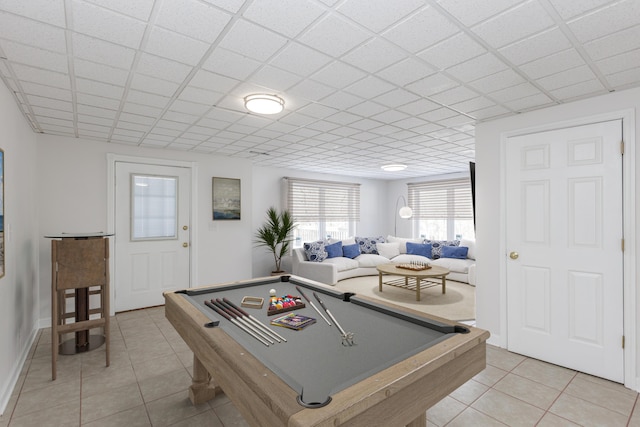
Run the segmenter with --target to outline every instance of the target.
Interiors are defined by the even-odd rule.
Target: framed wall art
[[[241,179],[212,177],[212,206],[213,220],[241,220]]]

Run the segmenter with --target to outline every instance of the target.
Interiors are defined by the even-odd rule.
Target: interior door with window
[[[183,167],[163,166],[117,161],[115,165],[115,292],[114,307],[117,312],[164,304],[163,291],[190,287],[190,211],[191,169]]]
[[[619,382],[624,381],[623,320],[623,285],[622,156],[620,148],[622,137],[622,122],[616,120],[508,138],[506,147],[507,161],[506,199],[507,203],[507,292],[508,350]]]

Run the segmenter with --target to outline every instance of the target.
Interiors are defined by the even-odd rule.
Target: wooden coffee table
[[[409,282],[409,278],[413,277],[415,281],[416,300],[420,302],[421,279],[432,278],[440,278],[442,286],[442,293],[446,294],[446,277],[450,272],[448,269],[436,266],[431,266],[428,269],[415,271],[410,269],[398,268],[396,264],[385,264],[377,266],[379,274],[379,291],[382,292],[383,288],[383,284],[407,289],[411,289]],[[385,282],[383,282],[383,274],[395,275],[404,277],[404,281],[400,280]]]

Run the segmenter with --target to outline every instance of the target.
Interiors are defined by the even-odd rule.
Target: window
[[[131,191],[132,197],[132,213],[131,240],[172,239],[177,239],[177,177],[171,177],[140,175],[132,175],[131,180],[132,187]]]
[[[474,239],[474,230],[471,188],[468,178],[452,180],[438,181],[408,184],[409,205],[414,211],[414,235],[434,240],[450,240],[464,238]]]
[[[286,206],[298,224],[294,233],[294,247],[301,247],[303,243],[327,238],[342,239],[355,235],[356,222],[359,221],[360,211],[360,184],[310,180],[294,178],[284,178]]]

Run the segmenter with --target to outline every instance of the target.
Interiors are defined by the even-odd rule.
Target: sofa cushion
[[[323,263],[336,265],[338,273],[339,272],[354,269],[359,267],[359,263],[356,260],[344,257],[336,257],[330,258],[325,260]]]
[[[460,242],[459,246],[464,247],[468,247],[468,251],[467,258],[476,260],[475,249],[475,242],[474,240],[466,239],[461,239]]]
[[[430,258],[419,255],[407,254],[401,254],[390,260],[394,263],[411,263],[415,262],[422,263],[430,263],[431,259]]]
[[[429,264],[446,268],[452,272],[467,274],[470,266],[475,264],[475,261],[467,259],[464,260],[451,258],[441,258],[434,260]]]
[[[402,238],[389,235],[388,234],[386,241],[389,242],[394,242],[399,244],[400,253],[402,254],[406,254],[407,252],[406,242],[419,243],[423,243],[424,239],[420,238]]]
[[[379,254],[376,247],[376,243],[385,243],[385,240],[383,236],[379,236],[377,237],[355,237],[356,243],[360,245],[360,252],[363,254]]]
[[[400,254],[399,243],[376,243],[376,247],[379,254],[384,257],[390,259]]]
[[[459,246],[460,240],[453,240],[449,241],[443,240],[425,240],[424,243],[428,243],[432,245],[432,249],[431,258],[435,260],[436,259],[440,258],[441,254],[441,246]]]
[[[355,244],[347,245],[343,245],[342,248],[343,252],[343,256],[349,258],[353,259],[360,255],[360,247],[358,244],[354,243]]]
[[[441,251],[441,258],[467,259],[468,247],[458,246],[442,246]]]
[[[371,267],[375,267],[379,265],[389,263],[389,259],[386,258],[378,254],[361,254],[355,259],[358,261],[359,267],[364,268]]]
[[[325,244],[324,248],[327,253],[327,258],[343,257],[342,245],[342,241],[338,241],[338,242],[330,244]]]
[[[428,244],[407,242],[406,244],[407,248],[407,254],[416,255],[420,255],[426,257],[430,257],[432,252],[432,245]]]
[[[325,250],[325,241],[316,241],[314,242],[308,242],[303,244],[303,247],[308,260],[315,262],[320,262],[324,261],[327,257],[327,253]]]

